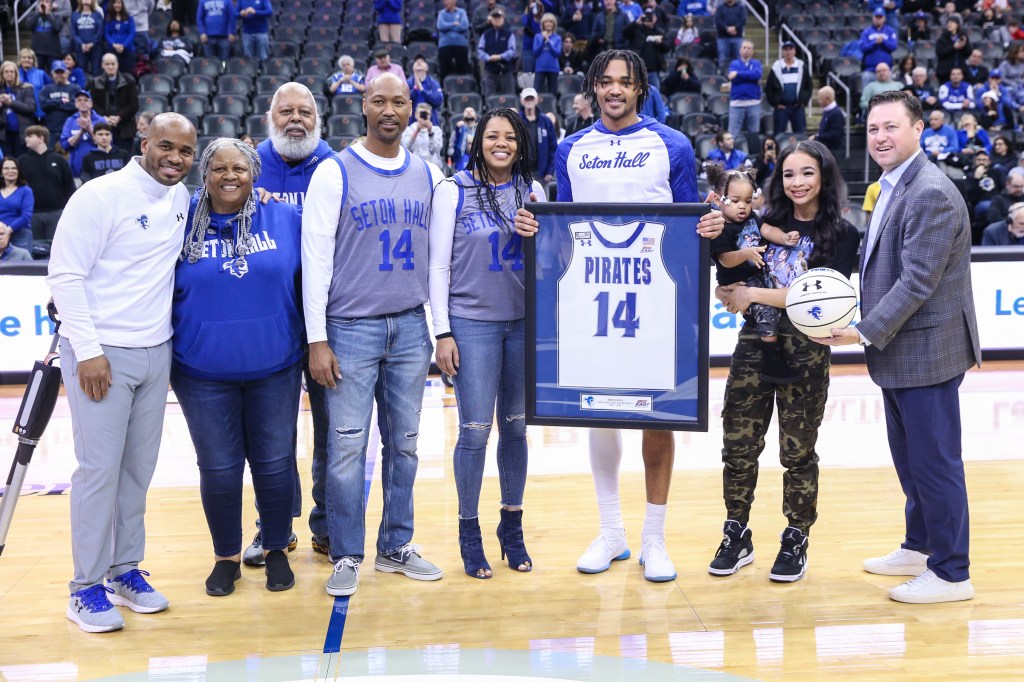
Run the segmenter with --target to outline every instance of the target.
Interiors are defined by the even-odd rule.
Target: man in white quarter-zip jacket
[[[96,179],[73,194],[56,228],[47,280],[61,319],[61,368],[72,418],[77,467],[72,477],[71,524],[74,571],[67,617],[89,633],[122,629],[124,620],[113,605],[125,606],[138,613],[153,613],[167,609],[168,601],[148,584],[138,566],[143,557],[145,541],[144,518],[147,491],[155,468],[164,418],[171,353],[171,308],[174,268],[181,249],[190,196],[182,181],[191,168],[197,139],[194,126],[180,114],[166,113],[153,118],[139,157],[134,157],[123,169]]]

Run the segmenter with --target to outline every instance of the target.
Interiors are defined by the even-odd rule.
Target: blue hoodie
[[[136,31],[135,20],[130,16],[125,20],[120,20],[108,19],[105,23],[105,36],[107,44],[111,47],[115,44],[125,45],[126,51],[134,51],[134,46]]]
[[[243,33],[252,34],[264,34],[269,33],[269,19],[272,15],[273,11],[269,0],[239,0],[237,10],[239,13],[243,10],[251,7],[256,11],[255,15],[242,17],[242,29]]]
[[[759,60],[751,58],[745,65],[741,59],[733,60],[728,67],[729,72],[735,71],[736,75],[731,82],[730,95],[730,101],[760,100],[762,96],[761,83],[763,72],[762,66]]]
[[[176,268],[172,314],[174,360],[186,374],[211,380],[236,381],[264,378],[299,361],[302,356],[303,323],[300,281],[301,255],[301,215],[296,207],[286,203],[272,201],[265,205],[257,202],[251,230],[255,245],[242,264],[238,261],[228,245],[234,241],[220,239],[221,230],[228,230],[234,237],[237,229],[233,216],[211,214],[210,228],[206,231],[202,257],[195,264],[181,259]],[[191,228],[198,200],[194,197],[190,206],[186,236]]]
[[[261,174],[254,184],[255,188],[262,188],[280,197],[288,203],[298,206],[300,211],[313,173],[320,163],[333,155],[333,151],[325,141],[321,140],[315,150],[305,162],[291,166],[273,148],[272,141],[268,138],[259,144],[257,148],[262,167]]]
[[[231,0],[201,0],[197,13],[197,22],[199,33],[217,37],[226,37],[230,35],[234,35],[236,31],[237,9]]]

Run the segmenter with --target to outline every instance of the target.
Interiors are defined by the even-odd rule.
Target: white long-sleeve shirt
[[[431,318],[435,335],[450,332],[449,311],[450,276],[459,197],[459,191],[455,181],[449,178],[435,188],[432,204],[429,234],[429,274],[428,281]],[[547,200],[544,188],[535,180],[531,188],[537,202],[543,202]]]
[[[71,196],[58,224],[52,246],[47,280],[61,319],[60,334],[69,340],[79,362],[103,355],[100,344],[128,348],[145,348],[159,345],[172,337],[171,308],[175,264],[182,247],[189,204],[189,192],[182,183],[169,187],[158,183],[139,164],[139,156],[122,169],[89,182]]]
[[[303,301],[308,344],[327,340],[326,321],[326,312],[334,269],[334,260],[339,217],[345,192],[345,180],[337,163],[332,160],[320,164],[312,176],[303,206],[302,229]],[[378,156],[370,152],[359,142],[347,148],[371,166],[388,172],[401,169],[409,152],[403,148],[397,156],[392,158]],[[435,186],[444,179],[444,174],[436,165],[427,162]]]

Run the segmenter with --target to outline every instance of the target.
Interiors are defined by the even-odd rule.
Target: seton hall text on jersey
[[[397,206],[394,197],[367,200],[353,206],[350,210],[351,217],[357,226],[357,232],[376,226],[387,226],[399,223]],[[406,198],[402,200],[402,216],[405,226],[416,226],[427,230],[427,223],[429,219],[429,205],[418,200]]]
[[[605,158],[600,155],[583,154],[579,166],[580,169],[610,169],[639,168],[645,166],[651,154],[648,152],[639,152],[630,157],[628,151],[619,151],[611,158]]]
[[[203,246],[202,258],[235,258],[233,242],[229,240],[222,240],[216,237],[205,239]],[[276,241],[270,237],[266,231],[259,233],[251,233],[252,243],[249,254],[256,253],[268,250],[277,249]]]
[[[503,221],[498,215],[491,211],[482,211],[465,213],[458,219],[467,236],[481,229],[500,229],[506,225],[510,225],[514,222],[515,212],[509,212],[507,221]]]
[[[585,283],[606,284],[642,284],[646,285],[651,283],[651,262],[649,258],[620,257],[585,257],[585,264],[584,279]]]

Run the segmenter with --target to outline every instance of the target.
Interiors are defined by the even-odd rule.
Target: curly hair
[[[721,162],[708,162],[704,166],[708,181],[715,193],[720,197],[724,197],[728,195],[730,185],[734,182],[747,182],[755,192],[757,189],[756,180],[747,169],[740,169],[726,170]]]

